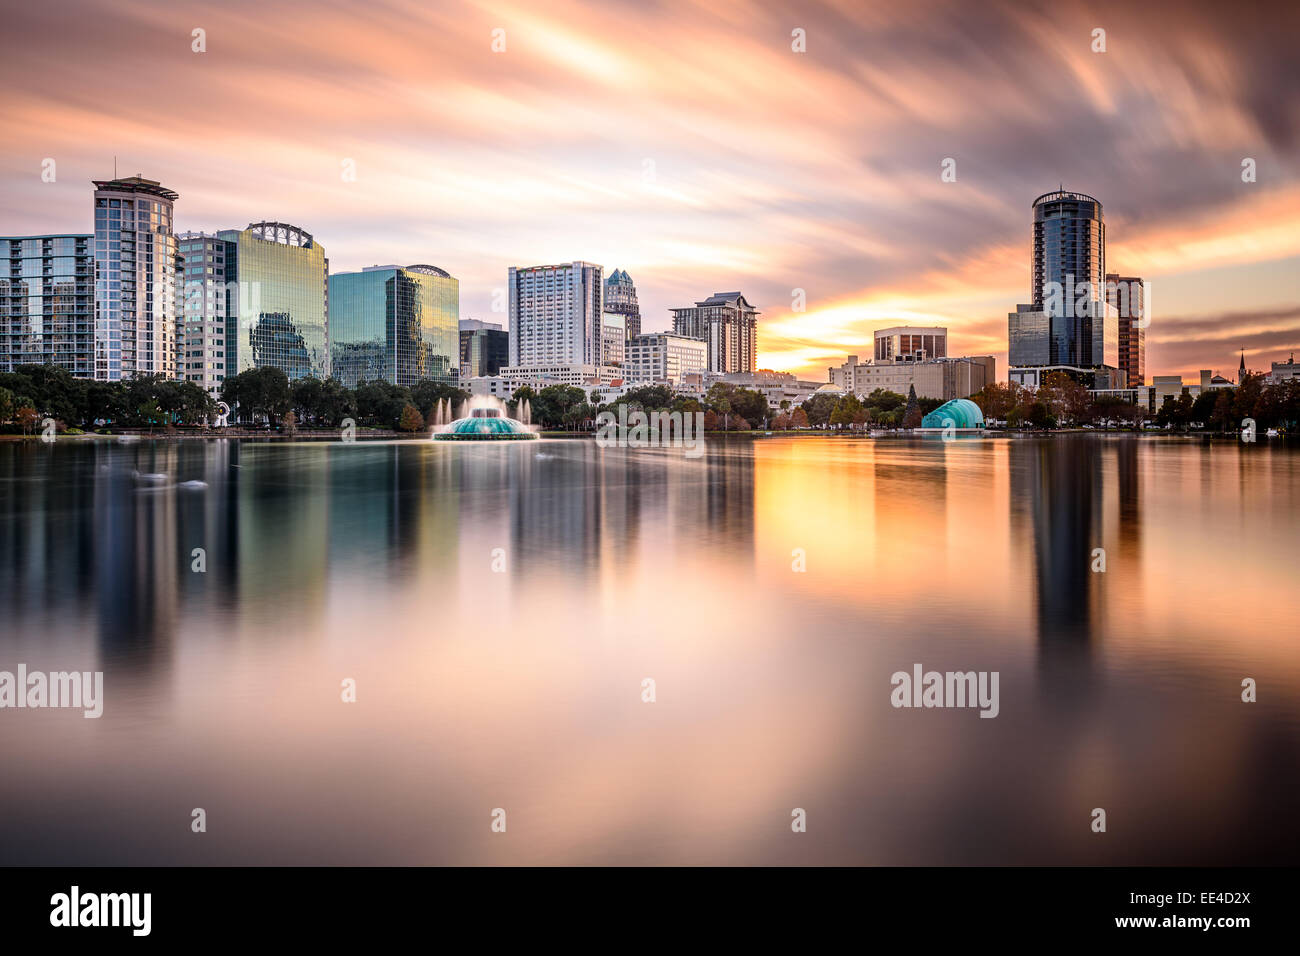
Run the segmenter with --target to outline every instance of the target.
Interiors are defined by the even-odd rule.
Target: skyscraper
[[[581,261],[574,262],[530,267],[510,267],[508,271],[509,308],[509,354],[511,366],[568,365],[600,365],[604,284],[601,266]]]
[[[629,274],[623,270],[615,269],[606,280],[604,311],[624,316],[624,323],[627,338],[631,339],[641,334],[641,318],[635,286]]]
[[[678,335],[705,340],[708,346],[709,370],[717,372],[751,372],[756,370],[757,310],[738,292],[718,293],[697,303],[694,307],[673,309],[673,332]]]
[[[331,370],[334,377],[350,388],[362,381],[384,380],[406,388],[424,379],[453,383],[457,380],[460,350],[459,335],[459,281],[436,266],[422,264],[409,266],[372,266],[357,272],[329,276]]]
[[[242,296],[246,295],[249,301],[240,304],[240,317],[233,336],[227,324],[226,375],[231,375],[259,367],[278,367],[292,379],[310,376],[324,379],[329,375],[327,257],[312,235],[295,225],[265,221],[253,223],[243,230],[222,230],[216,236],[234,245],[237,272]]]
[[[1031,296],[1034,310],[1046,312],[1049,318],[1049,364],[1081,367],[1118,366],[1118,324],[1112,319],[1111,335],[1107,336],[1104,287],[1105,265],[1105,230],[1102,206],[1096,199],[1080,193],[1059,191],[1040,195],[1033,203],[1033,251]]]
[[[178,289],[180,324],[178,331],[179,377],[199,385],[214,396],[219,395],[227,367],[228,337],[237,335],[239,315],[236,244],[218,237],[200,232],[188,232],[178,235],[178,247],[183,266]]]
[[[1128,277],[1112,273],[1106,275],[1107,303],[1114,312],[1118,323],[1118,367],[1126,373],[1127,387],[1144,386],[1145,364],[1144,280],[1139,277]]]
[[[95,249],[95,298],[94,379],[114,381],[138,375],[160,374],[173,379],[177,370],[177,309],[176,279],[180,265],[172,227],[173,205],[179,194],[139,175],[106,181],[94,181]]]
[[[78,378],[92,378],[94,367],[94,271],[93,236],[80,234],[0,238],[0,286],[0,372],[10,372],[24,364],[55,364]]]

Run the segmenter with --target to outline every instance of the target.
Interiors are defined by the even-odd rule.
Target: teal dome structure
[[[922,418],[922,428],[942,429],[950,426],[959,429],[984,429],[985,423],[982,412],[977,404],[967,399],[955,399],[942,405]]]
[[[453,421],[445,431],[434,434],[434,440],[445,441],[478,441],[538,439],[538,435],[516,420],[502,416],[499,410],[494,408],[479,408],[473,410],[470,416]]]

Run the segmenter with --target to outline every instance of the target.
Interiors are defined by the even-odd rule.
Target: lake
[[[1300,456],[1293,445],[1079,434],[1037,438],[843,440],[817,437],[712,440],[700,459],[676,449],[601,448],[584,439],[492,444],[74,440],[0,443],[0,569],[7,595],[0,623],[0,671],[103,671],[103,717],[71,709],[0,709],[0,864],[1243,864],[1292,862],[1300,831],[1293,800],[1300,774],[1297,542]],[[996,718],[969,707],[894,707],[892,674],[923,671],[998,673]],[[193,809],[205,810],[206,832],[191,831]],[[1256,702],[1242,701],[1244,678],[1256,681]],[[1094,809],[1105,809],[1106,832],[1093,832]],[[792,832],[793,811],[804,812],[807,832]]]

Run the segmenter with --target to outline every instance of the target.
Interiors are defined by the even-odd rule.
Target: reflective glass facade
[[[408,387],[424,379],[454,383],[457,379],[460,350],[459,313],[459,281],[444,271],[430,265],[373,267],[358,273],[335,274],[329,277],[331,365],[334,377],[350,388],[365,380],[383,380]]]
[[[1011,367],[1045,365],[1051,364],[1050,327],[1050,318],[1047,313],[1029,304],[1018,305],[1017,312],[1008,313],[1008,362]]]
[[[1107,341],[1104,276],[1105,272],[1105,228],[1101,203],[1088,195],[1062,191],[1042,195],[1034,201],[1032,305],[1050,315],[1050,363],[1086,366],[1113,364],[1117,359],[1117,342],[1113,336]],[[1110,330],[1117,336],[1117,325]]]
[[[327,283],[328,261],[322,248],[309,233],[289,224],[264,222],[252,224],[242,231],[230,230],[218,232],[216,237],[232,244],[240,288],[239,321],[227,324],[226,372],[227,376],[259,367],[276,367],[284,370],[291,380],[304,377],[328,378],[330,371],[328,340],[329,307]]]
[[[507,332],[502,329],[479,328],[469,329],[462,327],[460,331],[460,366],[462,378],[497,375],[500,369],[509,363],[509,337]]]
[[[95,280],[94,379],[119,380],[137,375],[161,374],[174,379],[177,365],[177,240],[172,231],[173,204],[179,194],[138,176],[106,181],[95,181]]]
[[[94,363],[94,278],[93,237],[89,235],[59,235],[53,236],[0,238],[0,291],[0,371],[12,371],[21,364],[54,364],[81,378],[92,378]]]

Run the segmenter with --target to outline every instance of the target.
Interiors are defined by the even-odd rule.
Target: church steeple
[[[1246,373],[1246,368],[1244,358],[1244,347],[1241,351],[1241,358],[1239,366],[1237,383],[1239,386],[1243,384]]]

